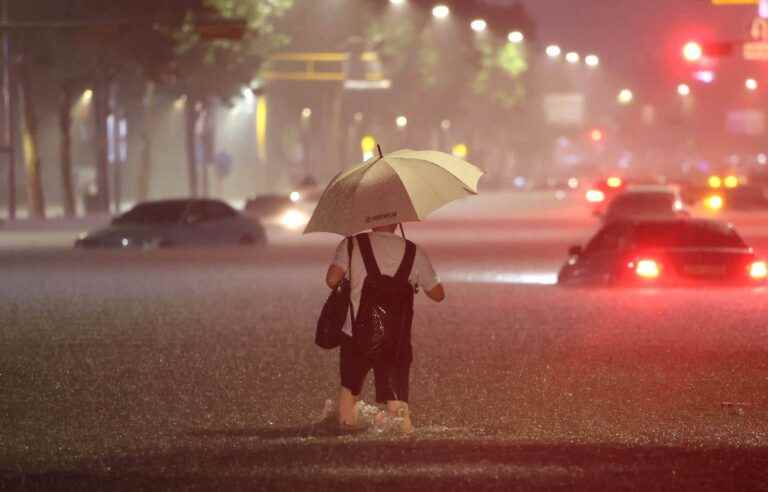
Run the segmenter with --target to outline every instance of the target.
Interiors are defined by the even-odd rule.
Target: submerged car
[[[82,235],[75,242],[75,247],[86,248],[143,248],[194,245],[198,246],[231,244],[252,245],[262,245],[266,243],[266,235],[264,229],[260,223],[243,215],[223,201],[212,199],[174,199],[142,202],[123,214],[114,218],[109,226],[92,231]]]
[[[298,192],[293,192],[289,195],[269,194],[261,195],[248,199],[245,204],[244,213],[248,216],[258,220],[265,225],[274,225],[291,230],[297,230],[305,227],[309,220],[309,214],[306,210],[306,205],[301,202],[301,197],[297,196]]]
[[[603,213],[598,214],[603,223],[609,223],[615,220],[680,218],[689,216],[679,192],[677,188],[670,186],[649,185],[629,186],[612,199]]]
[[[569,258],[558,273],[558,283],[565,285],[592,284],[639,286],[679,286],[709,284],[714,285],[759,285],[764,283],[768,274],[765,262],[756,258],[754,252],[742,239],[730,224],[708,219],[675,219],[667,220],[619,221],[604,225],[588,243],[586,247],[574,246],[569,249]]]

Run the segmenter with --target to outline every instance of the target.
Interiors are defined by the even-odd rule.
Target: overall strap
[[[360,234],[356,236],[360,250],[361,255],[365,264],[367,275],[376,275],[380,277],[381,273],[376,261],[372,248],[368,234]]]
[[[414,243],[406,239],[406,246],[404,256],[398,269],[394,277],[401,281],[407,282],[411,272],[415,259],[416,247]]]

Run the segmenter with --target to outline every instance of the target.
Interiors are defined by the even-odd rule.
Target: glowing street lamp
[[[587,66],[594,68],[598,66],[599,66],[600,61],[598,56],[592,54],[585,56],[585,62]]]
[[[405,0],[389,0],[390,3],[397,6],[401,6],[401,5],[405,4]]]
[[[83,104],[88,104],[91,102],[93,95],[93,91],[90,89],[86,89],[81,96]]]
[[[470,25],[472,30],[479,33],[479,32],[483,32],[486,30],[487,26],[487,22],[483,19],[476,19],[472,21]]]
[[[302,109],[301,115],[303,119],[308,119],[312,116],[312,112],[311,108],[307,107],[306,107]]]
[[[557,58],[561,55],[562,51],[560,47],[557,45],[549,45],[546,49],[546,53],[549,58]]]
[[[571,64],[575,64],[579,62],[580,60],[580,55],[576,52],[570,52],[566,54],[566,61]]]
[[[698,43],[694,41],[690,41],[684,45],[682,52],[684,59],[689,62],[697,62],[702,58],[703,54],[703,50],[702,46]]]
[[[745,86],[747,90],[752,91],[753,91],[757,90],[758,86],[758,82],[754,79],[750,78],[745,81]]]
[[[432,14],[435,18],[440,19],[445,19],[450,15],[450,11],[449,7],[443,4],[439,4],[432,8]]]
[[[691,91],[690,87],[686,84],[682,83],[684,84],[679,84],[677,88],[677,91],[679,95],[685,97],[690,95]]]
[[[401,115],[396,118],[396,126],[401,129],[406,127],[408,123],[407,117]]]
[[[519,31],[513,31],[508,34],[508,38],[509,42],[516,44],[522,43],[525,39],[525,37],[523,33]]]
[[[617,98],[619,103],[623,105],[627,105],[631,103],[634,99],[634,95],[632,91],[628,89],[622,89],[619,93]]]

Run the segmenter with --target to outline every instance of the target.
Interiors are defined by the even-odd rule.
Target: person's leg
[[[387,402],[387,412],[391,418],[397,418],[400,430],[404,433],[410,433],[414,431],[414,427],[413,427],[408,403],[400,400],[391,400]]]
[[[358,352],[350,336],[342,342],[340,353],[340,366],[341,386],[338,399],[338,414],[339,424],[343,426],[358,426],[359,422],[356,404],[359,398],[365,378],[371,366]]]
[[[386,403],[386,409],[378,414],[375,421],[379,425],[385,426],[388,421],[396,421],[401,431],[405,433],[411,433],[414,429],[412,423],[408,402],[409,396],[409,364],[380,364],[374,367],[376,382],[376,399],[378,403]]]
[[[339,412],[338,415],[340,425],[353,426],[358,426],[358,415],[355,406],[359,398],[353,394],[348,388],[341,386],[338,399]]]

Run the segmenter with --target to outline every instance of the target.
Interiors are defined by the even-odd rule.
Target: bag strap
[[[347,297],[349,309],[350,319],[354,326],[355,320],[354,309],[351,298],[351,286],[352,274],[351,269],[352,255],[354,244],[354,236],[348,236],[347,239],[348,263],[348,268],[347,273],[349,278],[350,286],[350,291]]]
[[[381,274],[374,255],[369,237],[367,234],[360,234],[356,236],[362,257],[365,264],[367,275],[373,275],[380,276]]]
[[[398,269],[395,275],[395,278],[403,282],[407,282],[411,272],[415,259],[416,247],[414,243],[406,239],[406,246],[404,256]]]

